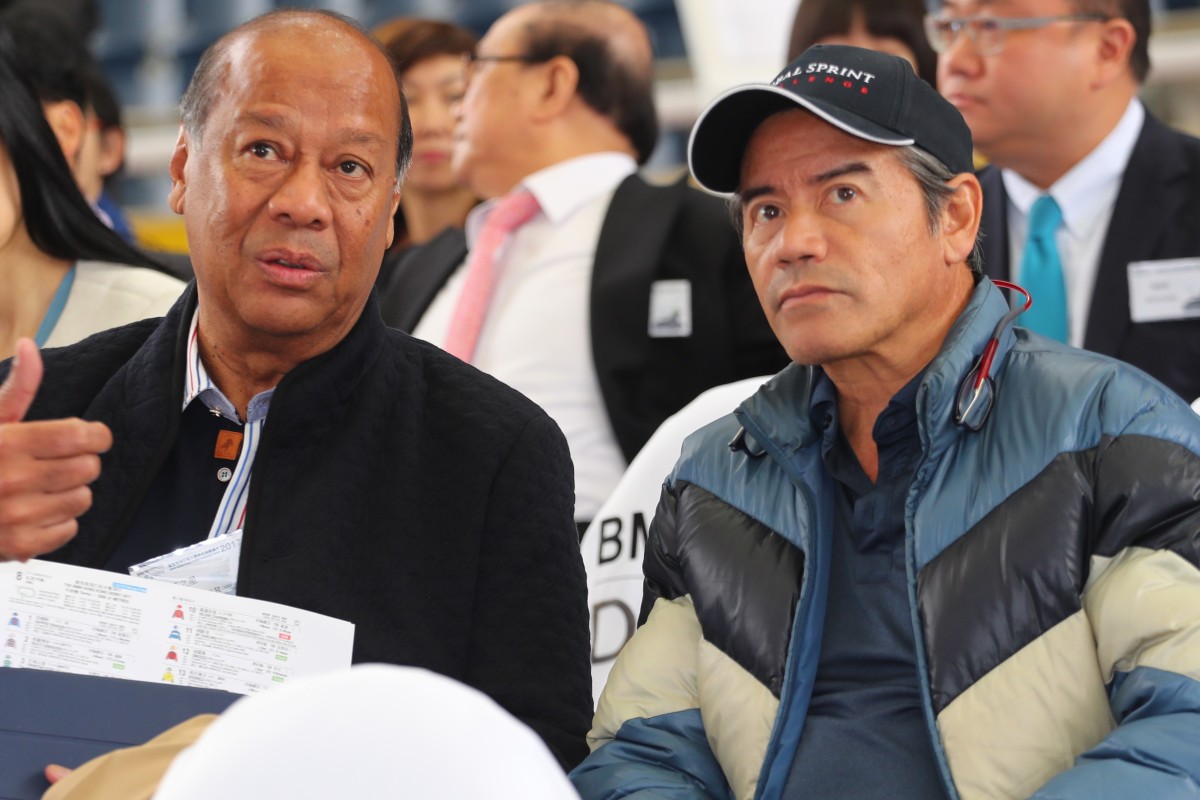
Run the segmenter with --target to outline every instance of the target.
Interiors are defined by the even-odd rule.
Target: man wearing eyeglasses
[[[644,25],[624,7],[601,0],[550,1],[524,4],[498,19],[479,44],[461,110],[453,159],[458,174],[485,202],[469,215],[465,231],[449,230],[399,263],[381,305],[386,322],[437,345],[521,391],[543,407],[566,433],[575,468],[577,524],[589,522],[642,445],[663,421],[708,387],[776,371],[788,364],[758,305],[723,203],[679,182],[666,186],[651,186],[636,173],[655,147],[657,128],[652,91],[652,49]]]
[[[1200,396],[1200,176],[1200,141],[1165,126],[1145,109],[1136,95],[1149,70],[1149,0],[949,0],[926,21],[930,42],[939,53],[938,87],[966,118],[979,152],[992,163],[979,174],[984,193],[985,271],[992,277],[1013,279],[1032,291],[1035,305],[1020,323],[1045,335],[1127,361],[1156,377],[1189,401]]]

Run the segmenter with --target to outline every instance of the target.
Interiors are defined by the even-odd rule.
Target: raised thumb
[[[43,365],[37,346],[30,338],[21,338],[17,342],[9,373],[0,388],[0,424],[22,421],[38,390],[43,374]]]

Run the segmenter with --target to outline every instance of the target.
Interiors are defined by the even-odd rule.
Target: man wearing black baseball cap
[[[571,777],[584,798],[1183,797],[1200,782],[1200,494],[1200,419],[1167,389],[1127,365],[1061,345],[1009,324],[1015,315],[999,287],[980,275],[976,244],[981,212],[981,188],[971,169],[971,136],[959,113],[896,57],[849,47],[816,45],[767,84],[738,87],[709,104],[692,133],[689,157],[694,178],[711,191],[731,194],[751,276],[772,328],[794,361],[733,413],[692,434],[665,485],[646,548],[643,623],[611,670],[589,737],[592,753]]]
[[[850,135],[872,142],[896,146],[916,145],[938,159],[954,174],[973,172],[971,134],[961,115],[928,84],[917,77],[907,61],[871,50],[837,45],[815,45],[767,84],[739,86],[721,95],[703,111],[693,131],[689,149],[690,168],[697,181],[713,193],[736,192],[743,156],[752,134],[766,118],[782,110],[801,108]]]

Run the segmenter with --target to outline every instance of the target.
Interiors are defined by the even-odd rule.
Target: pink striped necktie
[[[452,315],[444,350],[470,364],[473,357],[480,333],[489,308],[497,277],[496,253],[513,232],[534,216],[539,210],[537,199],[526,189],[522,188],[504,196],[489,213],[467,260],[465,281]]]

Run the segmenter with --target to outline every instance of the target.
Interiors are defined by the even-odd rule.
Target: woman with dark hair
[[[82,195],[30,85],[26,82],[8,29],[0,28],[0,287],[0,359],[13,355],[17,338],[32,337],[39,346],[63,346],[102,330],[164,313],[181,292],[185,284],[155,270],[153,262],[126,243],[100,221]]]
[[[392,253],[428,241],[448,226],[463,226],[468,212],[479,200],[457,182],[450,164],[453,147],[454,107],[465,91],[466,70],[465,58],[474,52],[476,37],[468,31],[451,23],[414,18],[400,18],[376,28],[375,34],[385,45],[394,60],[407,101],[414,134],[413,159],[405,180],[396,219],[396,230]]]
[[[917,75],[936,88],[936,55],[928,43],[923,27],[926,8],[924,0],[801,0],[794,20],[788,51],[788,62],[792,61],[813,44],[836,44],[856,46],[896,55],[910,61]]]

